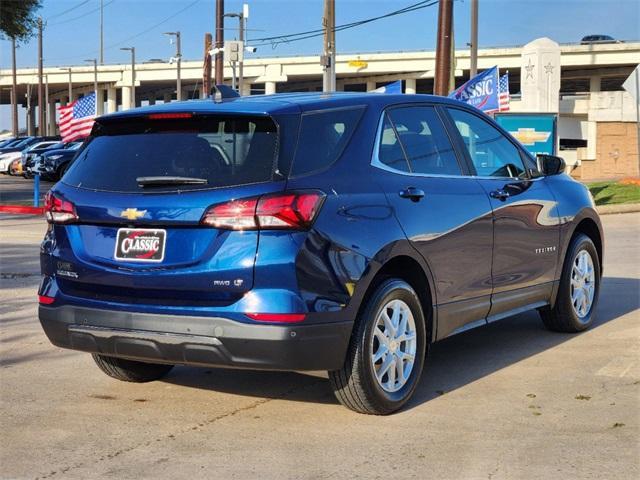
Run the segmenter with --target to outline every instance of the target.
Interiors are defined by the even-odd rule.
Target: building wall
[[[640,176],[640,170],[638,148],[638,133],[637,122],[596,122],[596,160],[583,159],[578,167],[571,171],[571,175],[583,181]]]

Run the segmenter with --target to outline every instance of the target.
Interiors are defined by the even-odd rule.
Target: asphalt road
[[[25,179],[21,177],[11,176],[4,174],[0,174],[0,205],[33,205],[34,189],[34,183],[33,179]],[[40,204],[41,206],[46,193],[55,183],[40,181]]]
[[[117,382],[100,373],[88,354],[58,349],[49,344],[37,322],[35,295],[38,279],[38,244],[45,226],[41,219],[12,217],[0,218],[0,478],[109,478],[340,479],[344,478],[543,479],[640,479],[640,214],[603,216],[606,233],[605,275],[595,328],[578,336],[545,332],[535,312],[524,314],[453,337],[434,346],[415,399],[402,411],[388,418],[357,415],[336,404],[324,373],[270,373],[178,367],[163,381],[140,385]]]

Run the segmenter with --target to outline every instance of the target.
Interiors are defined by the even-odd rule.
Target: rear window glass
[[[327,168],[339,158],[357,126],[365,107],[330,110],[305,114],[302,117],[297,149],[292,169],[291,176],[296,176],[321,170]]]
[[[224,187],[268,181],[272,179],[277,151],[277,127],[269,117],[236,117],[200,116],[192,118],[149,120],[145,119],[125,119],[96,125],[93,137],[79,153],[63,179],[64,183],[77,187],[104,191],[125,192],[152,192],[179,191]],[[150,177],[173,177],[173,183],[156,182],[152,185],[141,180]],[[192,183],[180,183],[174,177],[180,177],[199,180]]]

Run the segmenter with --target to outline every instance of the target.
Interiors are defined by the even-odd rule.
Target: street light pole
[[[12,133],[14,137],[18,136],[19,127],[18,122],[17,93],[17,81],[16,58],[16,45],[15,38],[12,38],[12,105]]]
[[[175,36],[176,40],[176,58],[177,70],[176,93],[176,97],[177,101],[182,100],[181,77],[181,35],[180,30],[176,32],[166,32],[163,34],[170,36]]]
[[[43,22],[40,16],[37,21],[38,31],[38,131],[41,136],[47,135],[45,129],[46,127],[43,85],[43,41],[42,37],[43,33]]]
[[[104,4],[103,0],[100,0],[100,65],[104,64],[104,54],[103,27],[103,21],[104,17],[103,14]]]
[[[135,96],[135,85],[136,81],[135,64],[135,47],[124,47],[119,50],[130,51],[131,53],[131,61],[132,77],[131,92],[131,96],[130,107],[134,109],[136,105]]]
[[[97,116],[98,112],[98,76],[97,63],[97,59],[93,58],[95,59],[86,59],[85,62],[89,62],[93,63],[94,69],[94,84],[95,104],[95,113]]]
[[[68,67],[64,67],[66,68],[60,68],[59,70],[68,72],[68,103],[72,103],[72,92],[73,88],[72,81],[72,68]]]

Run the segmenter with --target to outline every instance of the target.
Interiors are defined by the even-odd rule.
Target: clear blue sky
[[[603,33],[625,40],[640,40],[640,0],[479,0],[479,47],[520,45],[542,36],[547,36],[561,43],[576,42],[588,34]],[[215,0],[105,0],[105,63],[129,62],[129,53],[118,50],[123,46],[135,46],[137,61],[159,58],[168,59],[175,51],[162,32],[180,30],[182,34],[184,59],[194,60],[202,58],[204,32],[214,32]],[[85,59],[97,57],[99,45],[99,0],[44,0],[39,13],[47,23],[44,35],[44,66],[79,64]],[[340,53],[425,49],[435,49],[437,10],[435,6],[386,19],[337,33],[336,41]],[[245,0],[250,6],[248,38],[269,37],[320,28],[323,9],[323,0]],[[419,0],[336,0],[336,21],[338,25],[380,15],[414,4]],[[255,56],[320,54],[322,37],[301,41],[260,47]],[[463,49],[469,37],[469,0],[456,0],[454,13],[456,45]],[[19,67],[35,67],[37,63],[37,40],[33,38],[18,48],[17,61]],[[10,42],[0,40],[0,68],[11,68]],[[9,106],[1,106],[0,111],[0,129],[10,129]],[[239,12],[242,7],[243,0],[225,0],[226,12]],[[226,20],[227,38],[235,38],[238,19],[231,18]],[[21,128],[24,122],[22,110],[19,115]],[[155,26],[170,17],[164,24]]]
[[[480,46],[497,46],[522,44],[541,36],[547,36],[561,43],[579,41],[583,35],[601,33],[628,40],[640,38],[640,0],[480,0],[479,28]],[[105,46],[105,63],[127,62],[129,53],[118,50],[122,46],[135,45],[140,61],[156,58],[169,58],[174,48],[161,33],[170,30],[182,31],[184,58],[197,59],[202,57],[203,34],[214,30],[215,0],[195,0],[105,0]],[[47,22],[44,51],[45,65],[77,64],[88,58],[97,57],[98,45],[99,0],[45,0],[39,13]],[[339,52],[433,49],[435,45],[437,5],[429,8],[382,20],[336,34]],[[320,28],[323,0],[247,0],[250,5],[249,38],[265,37]],[[340,24],[382,14],[412,4],[418,0],[336,0],[336,22]],[[300,54],[319,54],[322,39],[316,38],[277,46],[274,50],[270,45],[260,48],[256,55],[263,56]],[[455,33],[457,46],[463,46],[469,39],[469,0],[457,0],[455,4]],[[37,43],[35,38],[20,47],[18,54],[18,66],[35,66],[37,59]],[[10,67],[10,43],[2,40],[0,65],[4,68]],[[226,12],[240,11],[243,1],[226,0]],[[236,35],[237,19],[227,19],[227,39]],[[133,39],[128,39],[184,9],[167,22]],[[61,15],[64,10],[74,9]]]

